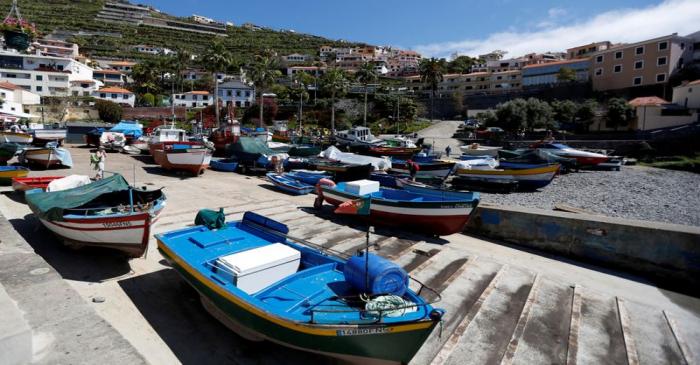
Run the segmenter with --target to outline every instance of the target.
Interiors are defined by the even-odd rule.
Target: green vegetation
[[[445,68],[445,61],[434,58],[422,60],[419,66],[420,77],[422,82],[426,84],[430,87],[430,117],[431,123],[434,119],[434,100],[435,94],[438,88],[438,84],[443,81],[443,76]]]
[[[277,31],[267,28],[263,28],[255,30],[242,27],[227,27],[226,38],[208,34],[153,27],[144,25],[138,26],[128,24],[105,22],[94,18],[104,5],[104,0],[22,0],[19,5],[23,17],[30,22],[35,23],[40,34],[47,34],[55,30],[78,31],[97,34],[76,36],[72,40],[80,46],[82,51],[94,57],[122,58],[146,60],[156,56],[137,52],[131,49],[132,45],[142,44],[173,49],[178,48],[187,50],[193,54],[203,54],[209,47],[214,39],[221,39],[227,49],[233,53],[235,62],[241,64],[249,62],[254,55],[265,49],[274,49],[281,54],[299,53],[316,54],[321,45],[340,46],[353,46],[357,44],[331,40],[321,37],[297,33]],[[6,11],[10,9],[11,0],[0,0],[0,9]],[[182,21],[189,21],[183,18],[164,16]],[[151,13],[155,17],[159,13]]]
[[[357,81],[364,85],[364,104],[363,125],[367,127],[368,100],[368,95],[369,85],[378,82],[379,77],[372,63],[366,62],[356,71],[355,77]]]
[[[274,52],[267,49],[266,51],[255,56],[254,61],[247,66],[247,73],[250,79],[254,84],[259,95],[259,101],[258,105],[263,105],[263,108],[259,108],[259,127],[263,127],[263,114],[264,108],[263,95],[276,81],[281,76],[281,72],[279,71],[277,57],[274,56]]]
[[[580,131],[586,131],[596,116],[598,104],[595,100],[587,100],[581,103],[577,103],[570,100],[556,100],[549,103],[535,98],[522,99],[518,98],[499,104],[494,111],[483,112],[476,116],[484,125],[489,126],[499,127],[512,132],[524,130],[532,130],[537,128],[560,129],[560,123],[572,124]],[[611,111],[616,118],[617,109]],[[613,108],[619,107],[616,102]],[[625,102],[623,106],[629,108]],[[608,119],[611,114],[608,110]]]
[[[668,169],[673,170],[688,171],[698,173],[700,173],[700,154],[697,154],[693,156],[675,156],[658,158],[653,162],[642,162],[643,165],[652,167]]]
[[[102,100],[98,100],[94,103],[97,109],[101,120],[107,123],[111,123],[115,124],[121,121],[123,113],[123,109],[120,105],[110,101]]]
[[[633,117],[633,109],[629,105],[625,99],[621,98],[612,98],[608,100],[607,105],[608,110],[607,115],[607,123],[609,127],[613,127],[616,131],[618,127],[623,126],[627,126],[629,122]]]
[[[330,127],[331,131],[335,131],[335,104],[337,96],[341,96],[346,92],[349,85],[349,81],[348,77],[344,71],[336,68],[332,68],[323,75],[321,82],[323,89],[331,94],[331,125]]]

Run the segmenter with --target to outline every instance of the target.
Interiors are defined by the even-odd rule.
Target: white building
[[[700,80],[696,80],[691,82],[682,84],[678,86],[673,89],[673,97],[672,102],[676,104],[685,108],[691,109],[700,110]]]
[[[296,54],[292,54],[284,56],[283,59],[288,63],[304,63],[311,60],[311,56],[302,54],[294,53]]]
[[[45,39],[38,39],[31,45],[43,55],[47,56],[71,58],[76,59],[80,57],[79,50],[79,46],[76,44],[59,40]]]
[[[151,46],[147,45],[135,45],[130,48],[138,52],[156,55],[162,54],[165,55],[169,55],[174,53],[171,49],[167,48]]]
[[[204,24],[209,24],[216,23],[216,21],[211,18],[194,14],[192,16],[192,20],[199,23]]]
[[[124,105],[128,105],[132,107],[135,105],[135,94],[128,90],[118,87],[106,87],[95,91],[93,91],[92,95],[94,98],[111,101],[115,103]]]
[[[117,70],[108,69],[104,70],[93,70],[93,78],[101,82],[106,85],[123,86],[127,82],[126,77],[123,73]]]
[[[91,96],[93,92],[105,85],[101,82],[96,80],[75,80],[70,82],[71,86],[70,87],[70,94],[73,96]]]
[[[191,108],[201,108],[206,107],[213,104],[213,95],[207,91],[191,91],[186,93],[174,94],[174,99],[173,101],[175,106],[179,106]]]
[[[93,69],[73,59],[39,55],[30,55],[9,51],[0,51],[0,81],[7,81],[19,86],[42,96],[70,96],[71,81],[78,80],[93,80]]]
[[[0,118],[4,120],[20,118],[28,118],[32,116],[24,112],[24,105],[36,105],[40,104],[40,95],[25,90],[21,87],[8,82],[0,82],[0,97],[3,101],[2,107],[0,107]]]
[[[228,104],[230,102],[237,107],[248,107],[253,104],[255,96],[255,89],[252,87],[242,82],[233,80],[220,84],[218,88],[218,98],[223,101],[224,105]]]

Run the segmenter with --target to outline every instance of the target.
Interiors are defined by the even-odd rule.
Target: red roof
[[[190,93],[188,94],[201,95],[207,95],[211,94],[207,91],[191,91],[187,93]]]
[[[647,106],[658,106],[667,104],[671,104],[665,100],[655,96],[651,96],[649,97],[640,97],[630,100],[629,104],[634,107]]]
[[[0,88],[10,90],[14,90],[21,89],[21,87],[12,83],[8,82],[0,82]]]
[[[523,69],[530,68],[544,67],[554,65],[570,64],[585,61],[590,59],[588,58],[579,58],[581,59],[567,60],[557,61],[538,64],[524,66]]]
[[[133,66],[137,64],[135,62],[125,61],[113,61],[108,63],[111,65],[124,66]]]
[[[118,87],[104,87],[106,88],[99,89],[98,92],[110,93],[127,94],[132,94],[132,92],[126,89]]]

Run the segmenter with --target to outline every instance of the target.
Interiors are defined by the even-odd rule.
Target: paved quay
[[[377,227],[371,237],[376,253],[395,261],[418,279],[441,292],[440,306],[448,310],[440,333],[438,327],[413,360],[414,364],[570,363],[659,364],[695,363],[700,355],[700,299],[660,289],[636,277],[556,257],[539,254],[461,234],[438,238]],[[53,339],[67,343],[74,341],[67,329],[76,328],[85,331],[75,351],[68,355],[59,347],[34,346],[36,363],[105,363],[196,364],[213,363],[260,364],[333,364],[333,360],[267,343],[249,343],[231,332],[204,311],[195,293],[165,262],[152,243],[145,258],[128,260],[110,251],[95,249],[75,251],[62,247],[35,219],[20,196],[7,191],[0,196],[0,212],[10,225],[0,225],[0,274],[0,282],[16,302],[32,327],[35,343],[41,343],[46,314],[30,308],[46,305],[37,288],[19,280],[37,267],[11,258],[19,246],[27,258],[35,251],[40,264],[56,274],[50,286],[65,286],[76,294],[65,298],[60,315],[73,320],[57,321]],[[271,185],[258,177],[208,171],[202,177],[192,178],[163,172],[147,157],[113,154],[108,155],[107,170],[119,172],[139,186],[164,187],[169,201],[153,233],[159,233],[193,224],[195,213],[202,208],[224,208],[228,220],[240,219],[245,211],[252,210],[289,225],[290,234],[350,254],[364,245],[364,227],[350,217],[335,216],[329,206],[318,212],[312,208],[314,196],[292,196],[274,190]],[[71,170],[37,171],[33,176],[75,173],[91,174],[86,147],[70,146],[76,166]],[[120,343],[137,351],[120,361],[116,358]],[[109,329],[99,336],[86,335],[102,321]],[[110,347],[96,346],[111,333],[118,333]],[[5,238],[15,233],[17,242],[11,245]]]

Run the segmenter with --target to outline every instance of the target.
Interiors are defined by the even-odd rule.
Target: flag
[[[369,196],[347,201],[339,205],[334,212],[337,214],[364,215],[370,215],[370,202],[371,200]]]

